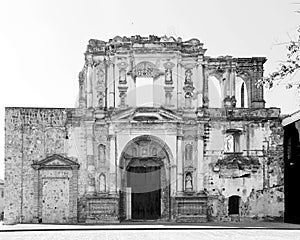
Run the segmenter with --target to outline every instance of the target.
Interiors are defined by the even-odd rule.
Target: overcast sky
[[[0,178],[4,177],[3,165],[4,153],[4,107],[8,106],[27,107],[74,107],[78,92],[78,73],[84,65],[84,53],[89,39],[93,38],[107,40],[117,35],[124,36],[140,35],[145,36],[152,35],[181,37],[184,41],[193,38],[198,38],[207,50],[206,54],[214,57],[222,55],[231,55],[237,57],[265,56],[269,59],[265,65],[265,73],[274,70],[280,61],[285,58],[285,48],[282,44],[295,36],[297,27],[300,22],[300,14],[294,13],[300,6],[293,3],[298,1],[282,0],[190,0],[183,1],[175,0],[153,0],[149,1],[135,0],[104,1],[88,0],[79,1],[73,0],[28,0],[24,1],[0,0],[0,66],[1,70],[0,115]],[[281,107],[284,114],[297,110],[299,103],[296,90],[283,91],[284,86],[280,86],[270,92],[266,93],[267,106]]]

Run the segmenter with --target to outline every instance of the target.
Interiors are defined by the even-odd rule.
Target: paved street
[[[300,240],[300,230],[191,230],[164,230],[154,231],[148,230],[142,231],[138,230],[106,231],[101,230],[73,231],[68,231],[59,231],[49,232],[45,231],[23,232],[4,232],[0,233],[0,239],[23,240],[58,240],[62,239],[83,240],[87,239],[91,240],[96,239],[110,240],[119,239],[149,239],[153,240],[166,239],[185,239],[183,240],[191,239],[195,240],[196,239],[224,240],[229,239],[233,240],[237,239],[250,240],[258,239],[271,240],[295,239]]]
[[[29,224],[7,225],[0,225],[0,239],[25,240],[58,240],[62,239],[83,240],[87,239],[90,240],[96,239],[111,240],[124,239],[128,240],[139,239],[149,239],[153,240],[166,239],[182,239],[186,240],[191,239],[207,239],[216,240],[220,239],[224,240],[228,239],[235,240],[251,240],[258,239],[269,240],[295,239],[300,240],[300,225],[280,223],[256,223],[216,224],[189,225],[144,225],[140,224],[112,225],[94,225],[90,226],[84,225],[49,225],[41,224],[37,225]]]

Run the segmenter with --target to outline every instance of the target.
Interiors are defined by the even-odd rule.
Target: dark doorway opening
[[[153,219],[157,219],[161,217],[161,171],[160,166],[137,166],[133,167],[129,167],[127,177],[127,183],[128,187],[131,187],[131,199],[132,219],[148,220]]]
[[[297,130],[296,124],[299,124],[299,122],[294,122],[284,127],[284,186],[285,202],[285,206],[284,221],[291,223],[300,223],[300,197],[298,192],[300,177],[300,164],[299,160],[300,156],[300,146],[298,128]]]
[[[230,198],[229,196],[228,210],[229,214],[239,214],[239,209],[240,197],[238,196],[231,196]]]

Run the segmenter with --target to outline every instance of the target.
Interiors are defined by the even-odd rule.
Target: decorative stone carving
[[[126,70],[124,69],[120,69],[119,74],[119,83],[122,84],[126,84],[127,83],[126,78]]]
[[[102,92],[98,92],[97,96],[98,100],[98,105],[99,109],[103,109],[104,107],[104,93]]]
[[[225,138],[224,151],[227,152],[234,152],[234,136],[231,134],[226,134]]]
[[[174,87],[166,87],[168,86],[164,87],[165,91],[165,104],[167,107],[171,107],[172,105],[172,94]]]
[[[170,69],[166,69],[165,72],[165,84],[172,84],[173,83],[172,76],[172,70]]]
[[[128,63],[124,62],[121,62],[117,64],[117,65],[119,69],[119,84],[125,84],[127,83],[126,76],[126,70],[128,66]]]
[[[123,87],[119,86],[118,89],[119,89],[120,105],[119,105],[121,108],[126,107],[126,100],[127,94],[126,94],[128,87],[124,87],[123,85]]]
[[[150,62],[143,61],[143,62],[138,63],[134,69],[133,72],[134,77],[151,77],[155,78],[159,76],[161,74],[157,68],[156,65]]]
[[[189,173],[186,173],[185,182],[185,190],[188,192],[193,191],[193,183],[192,176],[191,172],[187,172]]]
[[[163,65],[165,69],[165,84],[173,84],[172,73],[172,69],[175,65],[174,63],[167,61],[169,62],[164,63]]]
[[[104,174],[102,172],[99,177],[99,189],[100,193],[106,192],[106,178]]]
[[[191,108],[192,106],[192,98],[193,96],[191,92],[186,92],[185,97],[185,108]]]
[[[191,69],[186,69],[185,74],[185,84],[192,84],[192,73]]]

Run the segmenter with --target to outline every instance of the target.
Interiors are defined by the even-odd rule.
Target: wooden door
[[[153,166],[144,167],[138,166],[140,167],[131,167],[129,170],[128,179],[128,183],[131,188],[132,194],[131,193],[132,200],[131,198],[132,204],[132,219],[158,219],[161,214],[161,207],[160,200],[161,202],[160,177],[161,179],[160,171],[160,167],[151,167]]]

